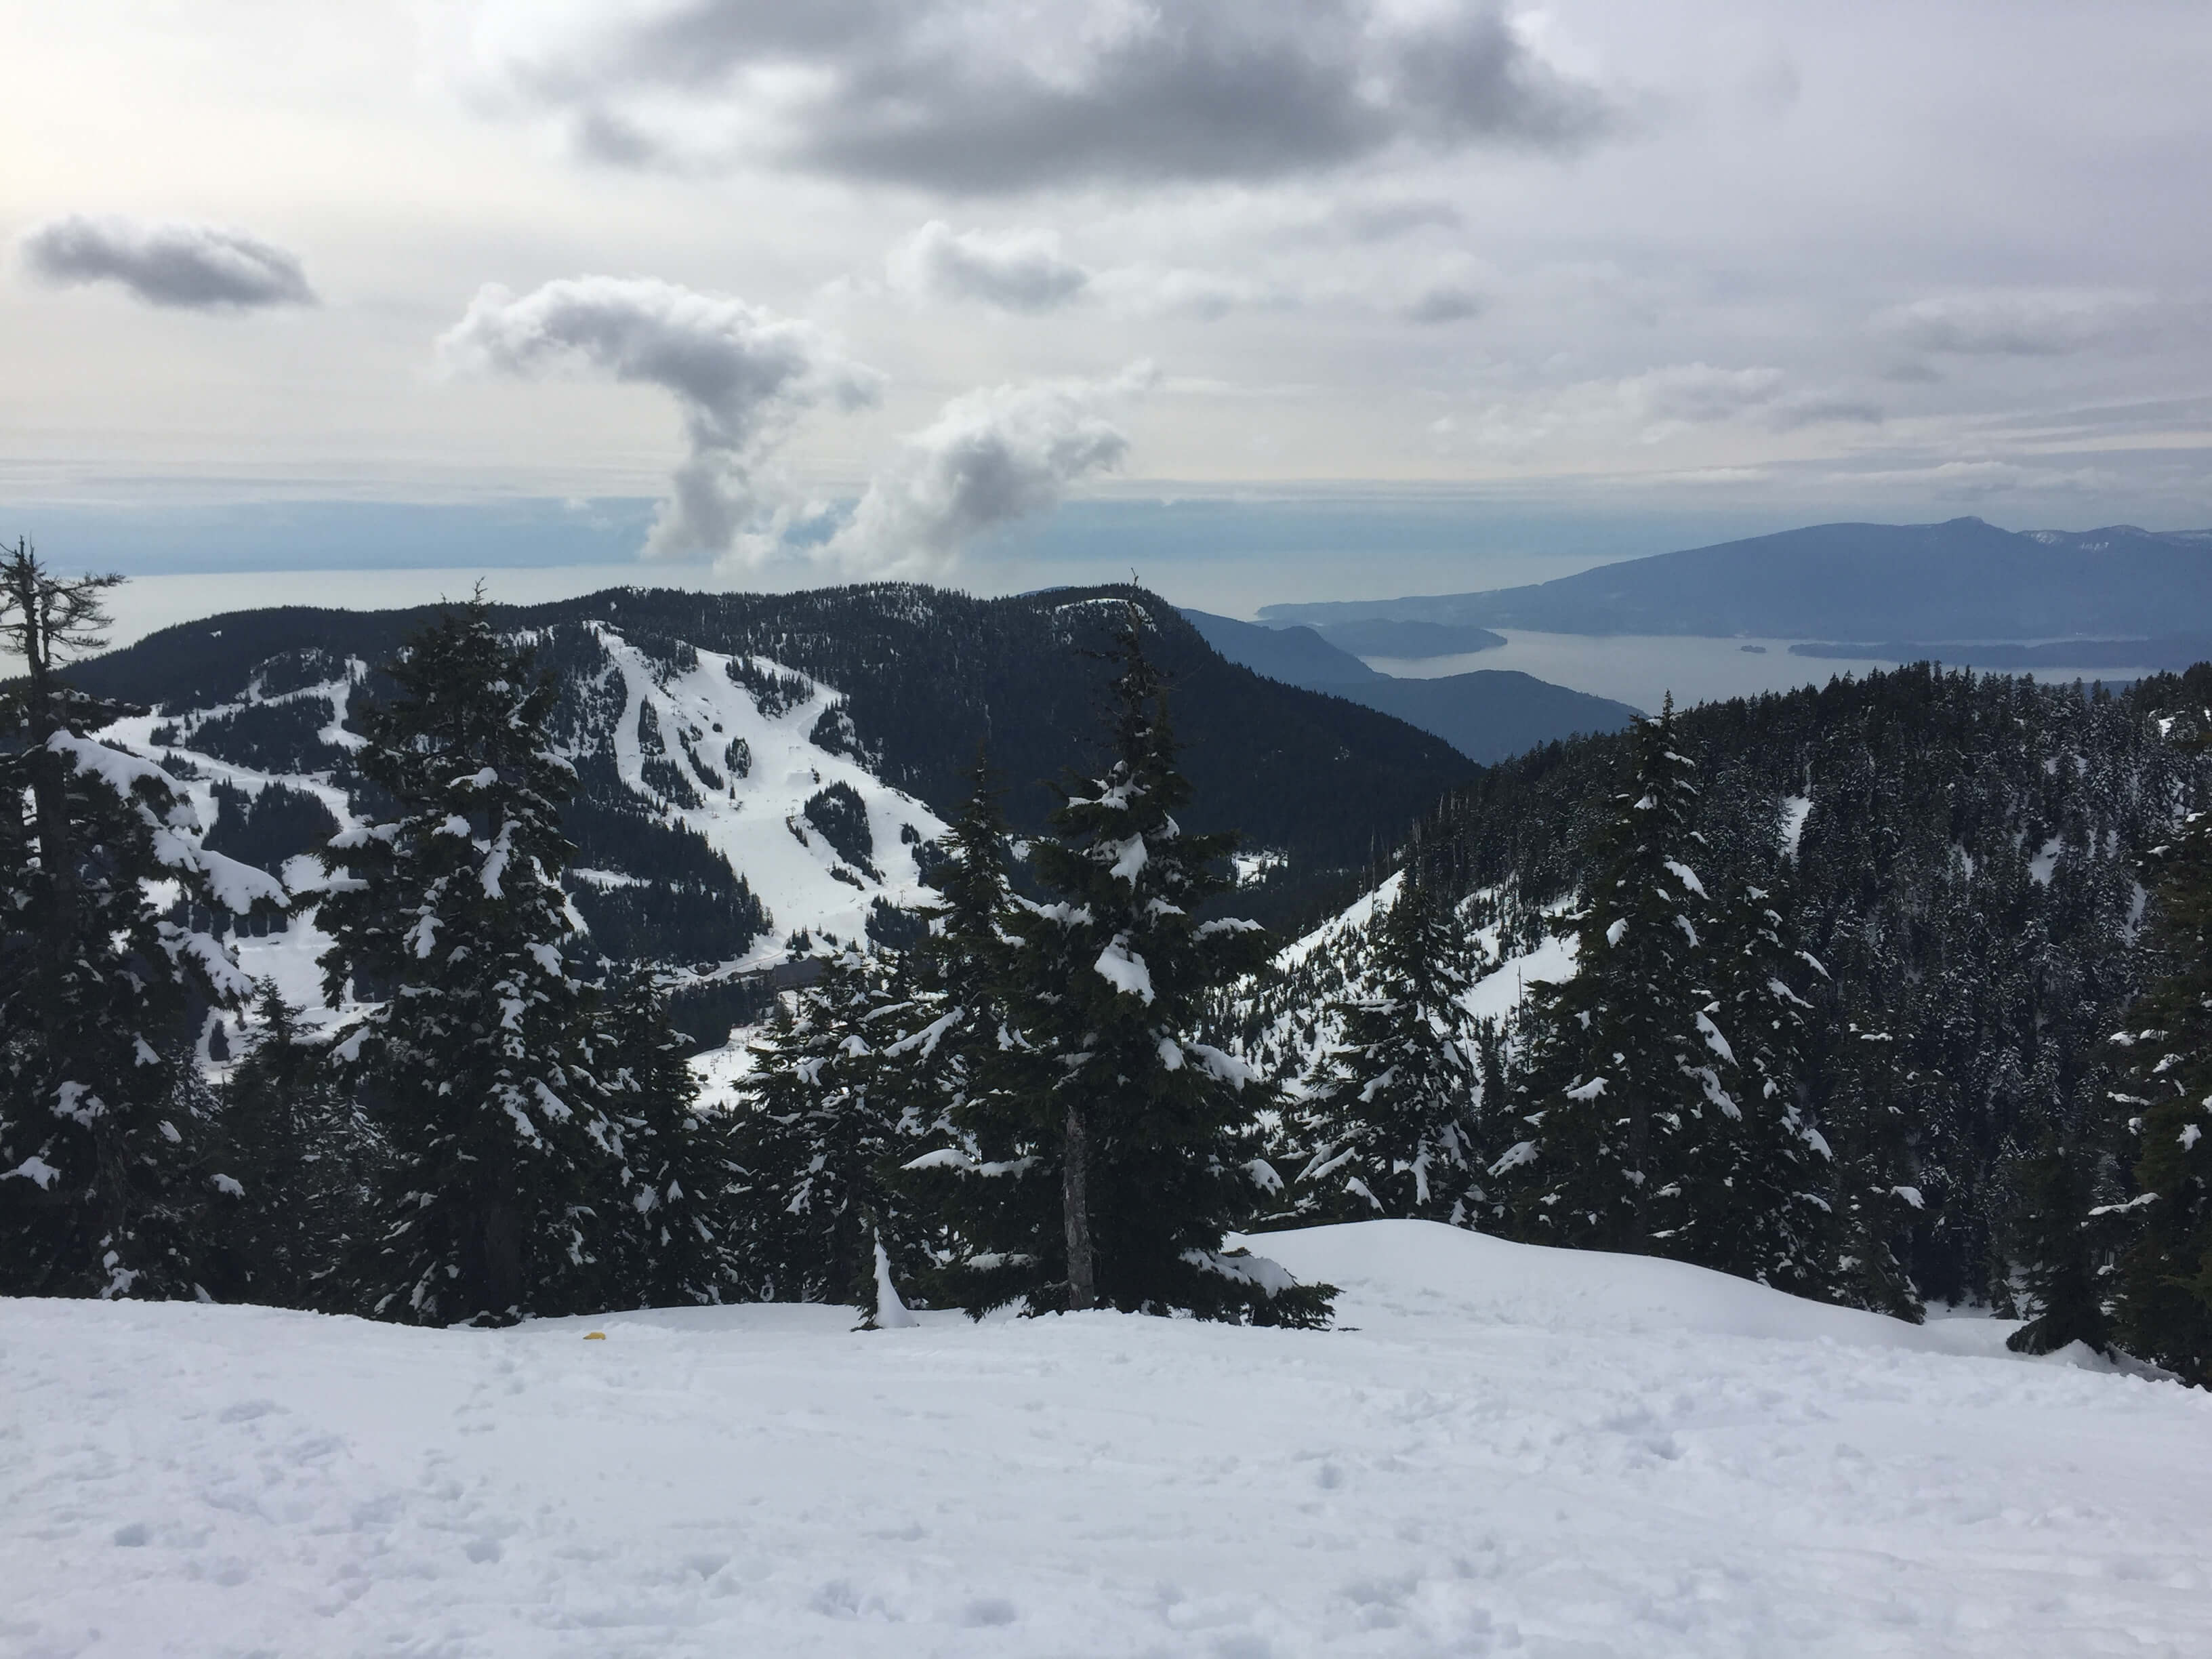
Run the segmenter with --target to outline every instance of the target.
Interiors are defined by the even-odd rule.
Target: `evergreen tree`
[[[629,1196],[620,1137],[594,1066],[591,998],[562,958],[573,929],[559,877],[573,850],[559,830],[558,809],[574,787],[572,769],[547,749],[544,730],[556,688],[532,672],[529,653],[494,634],[480,599],[416,634],[390,671],[401,695],[356,716],[368,743],[356,757],[362,774],[396,805],[396,818],[350,830],[324,854],[335,878],[319,915],[334,944],[322,959],[326,998],[336,1006],[349,988],[375,1003],[353,1020],[334,1048],[391,1147],[391,1163],[376,1199],[380,1236],[359,1270],[360,1304],[373,1315],[422,1323],[495,1322],[602,1308]]]
[[[996,1305],[1024,1293],[1030,1262],[994,1248],[991,1241],[1037,1237],[1059,1224],[1058,1193],[1036,1176],[1027,1114],[1014,1088],[1022,1063],[1010,1055],[1006,993],[1014,939],[1006,828],[994,779],[980,755],[966,802],[941,844],[930,878],[944,900],[927,917],[927,933],[902,960],[895,1037],[886,1044],[878,1084],[905,1138],[923,1154],[901,1170],[897,1181],[914,1212],[934,1218],[943,1231],[912,1265],[933,1295],[977,1307]]]
[[[252,989],[224,945],[177,919],[283,904],[283,890],[271,877],[203,848],[187,792],[159,767],[88,735],[118,712],[76,695],[58,679],[65,657],[101,647],[102,598],[119,578],[58,579],[23,541],[0,560],[0,639],[27,662],[27,677],[0,713],[0,1290],[12,1294],[183,1297],[202,1294],[220,1207],[237,1194],[239,1183],[210,1164],[213,1105],[192,1048],[210,1004],[234,1004]],[[174,883],[183,896],[170,915],[157,911],[147,890],[154,883]]]
[[[735,1288],[739,1274],[735,1222],[730,1194],[737,1176],[729,1120],[697,1110],[698,1081],[686,1063],[686,1041],[671,1024],[667,1005],[649,969],[630,971],[608,1001],[599,1054],[633,1176],[631,1240],[625,1262],[621,1300],[649,1308],[719,1304]]]
[[[1806,1118],[1808,1024],[1814,1006],[1793,988],[1792,981],[1809,974],[1825,983],[1826,969],[1794,944],[1779,872],[1765,886],[1740,887],[1714,926],[1710,972],[1717,996],[1706,1012],[1727,1035],[1717,1054],[1727,1102],[1698,1120],[1703,1133],[1688,1152],[1684,1221],[1674,1255],[1801,1295],[1825,1296],[1830,1289],[1830,1148]]]
[[[824,960],[821,979],[798,994],[787,994],[768,1031],[754,1045],[754,1063],[741,1091],[732,1153],[741,1170],[733,1198],[739,1212],[746,1285],[756,1299],[875,1304],[875,1243],[884,1237],[895,1261],[906,1256],[907,1214],[895,1176],[913,1148],[902,1134],[899,1111],[879,1085],[881,1045],[896,1029],[886,970],[874,957],[849,951]]]
[[[1840,1302],[1918,1323],[1925,1310],[1898,1249],[1925,1206],[1921,1189],[1912,1181],[1908,1133],[1911,1104],[1925,1081],[1919,1070],[1904,1067],[1891,1030],[1850,1022],[1838,1037],[1826,1133],[1833,1152],[1834,1297]]]
[[[1491,1173],[1514,1184],[1516,1222],[1523,1236],[1541,1243],[1618,1250],[1670,1252],[1690,1207],[1684,1181],[1708,1119],[1737,1112],[1716,1069],[1730,1058],[1706,986],[1706,893],[1691,860],[1700,854],[1692,763],[1677,750],[1670,697],[1660,717],[1639,726],[1627,786],[1595,830],[1588,860],[1593,877],[1562,926],[1577,941],[1577,973],[1569,981],[1533,988],[1517,1103],[1531,1133],[1497,1160]]]
[[[1471,985],[1474,945],[1450,897],[1423,873],[1418,854],[1409,854],[1395,901],[1371,925],[1372,944],[1366,981],[1337,1004],[1342,1036],[1322,1058],[1295,1114],[1310,1158],[1297,1179],[1297,1213],[1313,1219],[1353,1220],[1383,1216],[1466,1223],[1470,1218],[1480,1086],[1476,1067],[1474,1024],[1459,1000]]]
[[[367,1198],[376,1158],[375,1142],[356,1106],[330,1084],[325,1052],[301,1029],[299,1009],[284,1000],[273,981],[263,981],[252,1015],[252,1045],[222,1090],[219,1165],[240,1188],[222,1232],[217,1299],[339,1312],[347,1305],[337,1269],[362,1247],[368,1218]]]
[[[2036,1315],[2008,1338],[2008,1346],[2016,1352],[2048,1354],[2078,1340],[2101,1352],[2110,1345],[2112,1323],[2104,1303],[2090,1174],[2082,1151],[2054,1135],[2024,1168],[2020,1205],[2013,1221],[2014,1249],[2026,1266],[2026,1287]]]
[[[2161,852],[2162,870],[2148,930],[2158,975],[2130,1016],[2136,1027],[2115,1039],[2131,1061],[2125,1087],[2114,1097],[2129,1115],[2138,1150],[2135,1174],[2142,1195],[2131,1207],[2141,1230],[2120,1263],[2116,1325],[2123,1346],[2201,1386],[2212,1386],[2212,1109],[2204,1103],[2212,1097],[2212,813],[2193,813]]]
[[[1280,1179],[1260,1156],[1254,1115],[1273,1092],[1249,1067],[1194,1037],[1206,994],[1265,960],[1264,934],[1247,921],[1199,919],[1202,906],[1229,890],[1230,836],[1187,835],[1175,819],[1190,789],[1176,766],[1163,682],[1144,650],[1145,616],[1133,604],[1115,659],[1110,759],[1104,777],[1069,786],[1051,821],[1058,836],[1035,842],[1031,866],[1050,899],[1017,908],[995,1139],[1011,1156],[985,1178],[1008,1183],[998,1215],[1004,1231],[972,1231],[965,1266],[979,1271],[959,1296],[974,1312],[1019,1296],[1031,1312],[1100,1307],[1271,1323],[1316,1324],[1327,1317],[1329,1287],[1298,1285],[1274,1263],[1223,1249],[1224,1234],[1246,1223]]]

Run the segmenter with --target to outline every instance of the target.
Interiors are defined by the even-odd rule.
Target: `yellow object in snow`
[[[594,1331],[586,1334],[582,1340],[606,1340],[605,1333],[599,1331]]]

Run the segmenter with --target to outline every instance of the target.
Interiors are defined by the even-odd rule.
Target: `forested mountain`
[[[528,642],[562,688],[547,732],[580,774],[562,821],[580,854],[566,884],[598,954],[691,973],[682,1017],[709,1040],[758,1008],[758,993],[737,994],[733,979],[823,941],[901,940],[926,896],[923,866],[980,751],[1007,785],[1006,812],[1018,834],[1040,828],[1054,799],[1042,783],[1085,761],[1105,678],[1101,651],[1133,599],[1149,617],[1195,791],[1188,813],[1194,830],[1240,830],[1252,852],[1240,905],[1269,919],[1294,919],[1343,902],[1419,813],[1474,769],[1443,743],[1373,711],[1261,678],[1224,660],[1164,602],[1133,590],[1072,590],[992,601],[913,586],[883,585],[775,596],[620,589],[547,606],[487,608],[493,626]],[[170,629],[71,669],[80,688],[154,710],[129,726],[149,750],[175,755],[212,822],[210,845],[274,869],[319,846],[362,805],[349,708],[392,690],[374,668],[438,611],[361,613],[292,608],[229,614]]]
[[[1683,858],[1711,903],[1697,929],[1722,927],[1728,896],[1757,889],[1820,970],[1799,965],[1790,994],[1806,1004],[1802,1108],[1831,1138],[1880,1091],[1902,1133],[1889,1188],[1910,1194],[1896,1245],[1919,1295],[2006,1300],[2022,1253],[2027,1169],[2045,1146],[2084,1149],[2104,1200],[2124,1200],[2136,1155],[2109,1100],[2122,1056],[2110,1041],[2142,985],[2142,860],[2212,785],[2205,757],[2177,738],[2199,721],[2212,686],[2207,670],[2142,683],[2123,695],[1922,666],[1789,694],[1703,706],[1674,717],[1674,746],[1691,766]],[[1461,893],[1482,975],[1468,1003],[1490,1020],[1478,1134],[1491,1160],[1526,1138],[1513,1073],[1531,1062],[1519,1030],[1528,987],[1574,973],[1573,941],[1558,939],[1562,914],[1584,900],[1633,766],[1634,733],[1550,745],[1488,770],[1442,802],[1409,852],[1428,884]],[[1280,980],[1228,1013],[1255,1063],[1294,1072],[1333,1036],[1333,1001],[1365,981],[1372,942],[1358,913],[1287,956]]]
[[[1541,744],[1581,732],[1619,731],[1635,719],[1638,711],[1626,704],[1559,686],[1517,671],[1487,670],[1426,678],[1399,678],[1380,673],[1316,629],[1298,626],[1273,629],[1191,610],[1182,614],[1223,657],[1267,677],[1339,696],[1389,714],[1443,738],[1471,759],[1486,763],[1504,760]]]
[[[1262,607],[1267,622],[1324,627],[1377,617],[1569,633],[1764,636],[1831,641],[2035,641],[2065,638],[2141,638],[2212,632],[2212,531],[2155,532],[2124,526],[2084,532],[2011,532],[1971,516],[1932,525],[1830,524],[1609,564],[1541,584],[1460,595]]]

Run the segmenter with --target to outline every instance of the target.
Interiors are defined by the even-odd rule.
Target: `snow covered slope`
[[[911,911],[932,902],[916,861],[916,847],[944,833],[945,825],[922,802],[878,778],[853,735],[837,690],[762,656],[738,658],[684,647],[648,653],[610,626],[592,623],[546,631],[538,642],[573,680],[548,738],[578,767],[586,801],[623,809],[613,820],[679,829],[696,835],[757,903],[766,927],[662,961],[663,969],[714,978],[784,961],[793,936],[860,942],[881,907]],[[164,756],[183,778],[204,823],[222,823],[218,784],[251,801],[275,785],[313,798],[342,829],[356,816],[350,759],[363,740],[347,721],[369,669],[303,652],[289,682],[255,677],[240,696],[222,703],[125,718],[101,734],[139,753]],[[318,954],[329,945],[308,911],[287,932],[239,942],[247,972],[273,978],[286,996],[320,1018]],[[666,879],[646,842],[618,868],[586,861],[572,873],[571,890],[647,886]],[[319,890],[320,869],[304,854],[283,860],[284,878],[296,893]]]
[[[1960,1320],[1915,1329],[1671,1264],[1524,1248],[1415,1222],[1269,1236],[1269,1254],[1344,1287],[1336,1332],[1256,1331],[1103,1314],[978,1326],[933,1314],[911,1330],[854,1334],[844,1310],[778,1306],[623,1315],[496,1332],[420,1331],[234,1307],[0,1302],[2,1650],[12,1655],[753,1656],[2185,1656],[2212,1644],[2212,1521],[2201,1492],[2212,1457],[2212,1395],[2002,1352],[2003,1324]]]
[[[935,902],[915,866],[915,846],[945,834],[946,826],[922,803],[880,781],[859,760],[818,740],[826,720],[834,732],[840,696],[835,690],[765,658],[737,659],[699,649],[681,668],[657,662],[608,627],[592,629],[620,681],[621,713],[609,731],[586,735],[611,745],[622,784],[705,837],[766,904],[777,933],[826,932],[846,942],[860,941],[875,902],[912,909]],[[805,816],[811,798],[842,785],[857,796],[866,812],[865,854],[837,848]],[[759,942],[744,966],[782,958],[781,940],[772,936]],[[656,759],[683,781],[676,789],[647,775]]]

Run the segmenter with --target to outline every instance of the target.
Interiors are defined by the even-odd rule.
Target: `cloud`
[[[978,304],[1032,315],[1093,302],[1119,315],[1148,318],[1171,315],[1219,316],[1234,308],[1289,303],[1289,295],[1252,280],[1208,271],[1140,262],[1093,270],[1062,254],[1057,234],[1040,228],[961,232],[933,219],[892,250],[885,263],[891,289],[915,303]]]
[[[496,284],[481,289],[460,321],[437,342],[441,359],[454,372],[532,378],[578,368],[664,389],[676,398],[690,453],[672,477],[672,497],[660,507],[646,546],[648,556],[719,555],[778,540],[787,517],[787,492],[763,479],[763,466],[800,416],[821,404],[849,410],[874,401],[881,377],[848,357],[823,330],[732,297],[707,295],[653,279],[587,276],[555,281],[519,298]]]
[[[1080,297],[1091,283],[1091,272],[1060,255],[1057,236],[1048,230],[1018,229],[995,233],[975,231],[956,233],[942,221],[932,220],[893,251],[887,263],[893,288],[914,298],[945,301],[975,301],[1016,312],[1039,313],[1057,308]]]
[[[1948,495],[1974,496],[2019,491],[2051,492],[2109,489],[2120,487],[2124,481],[2108,471],[2094,468],[2062,469],[2024,466],[2012,462],[1986,459],[1949,461],[1927,466],[1836,474],[1836,481],[1853,484],[1905,485],[1921,488]]]
[[[1447,283],[1428,289],[1404,307],[1401,314],[1407,321],[1427,325],[1447,324],[1471,319],[1486,309],[1483,297],[1468,289]]]
[[[1148,388],[1157,377],[1149,364],[1139,364],[1113,380],[981,388],[948,402],[933,423],[904,441],[900,456],[869,485],[849,520],[821,550],[824,561],[871,574],[941,573],[975,538],[1013,521],[1049,510],[1081,479],[1120,465],[1129,441],[1106,413],[1112,405]]]
[[[287,305],[312,305],[318,302],[297,256],[240,231],[204,224],[70,216],[40,225],[21,239],[21,254],[31,275],[51,285],[72,287],[112,281],[144,303],[165,307],[204,310],[244,310]]]
[[[1886,343],[1920,351],[1976,356],[2051,356],[2066,355],[2118,338],[2139,325],[2146,305],[2138,296],[2115,294],[2027,291],[1930,298],[1887,309],[1872,319],[1871,331]]]
[[[488,96],[513,107],[554,114],[585,155],[616,165],[701,168],[762,160],[848,178],[982,195],[1093,182],[1260,181],[1338,169],[1400,148],[1448,154],[1480,143],[1559,151],[1584,147],[1617,125],[1607,97],[1547,64],[1492,0],[1446,0],[1416,7],[1386,0],[1230,0],[1164,7],[1088,0],[1039,9],[1025,0],[811,0],[803,7],[737,0],[659,0],[568,12],[565,27],[532,0],[489,0],[474,32],[475,81]]]
[[[1554,437],[1627,438],[1645,444],[1661,443],[1686,428],[1747,421],[1779,432],[1825,422],[1881,421],[1882,410],[1862,400],[1826,392],[1790,392],[1784,371],[1768,365],[1728,368],[1698,362],[1663,367],[1620,379],[1583,381],[1513,403],[1496,403],[1485,410],[1475,429],[1483,441],[1498,448],[1524,449]]]

